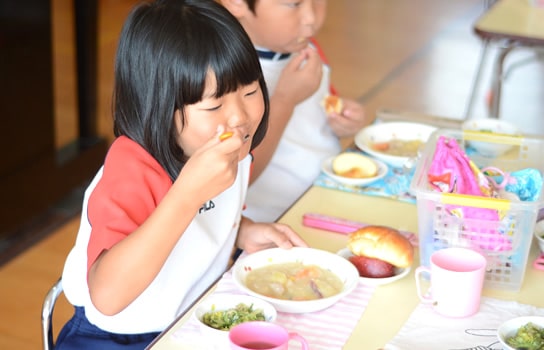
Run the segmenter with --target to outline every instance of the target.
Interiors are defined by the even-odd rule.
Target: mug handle
[[[309,350],[309,346],[305,338],[298,334],[299,333],[289,332],[289,340],[294,340],[299,341],[302,347],[301,349],[304,350]]]
[[[425,266],[419,266],[415,271],[415,278],[416,282],[417,294],[421,301],[422,301],[426,303],[432,303],[433,301],[429,293],[430,289],[426,292],[428,293],[423,294],[421,290],[421,275],[425,273],[429,275],[430,278],[431,273],[431,269]]]

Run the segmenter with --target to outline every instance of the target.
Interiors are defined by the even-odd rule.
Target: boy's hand
[[[322,77],[322,61],[317,52],[312,47],[308,47],[294,56],[293,58],[283,70],[281,74],[276,87],[273,93],[276,97],[281,96],[282,99],[288,99],[294,105],[298,104],[313,94],[319,87]]]
[[[359,103],[353,100],[343,98],[343,110],[339,113],[332,112],[328,116],[328,121],[331,128],[339,138],[349,137],[353,136],[362,128],[373,121],[366,117],[364,107]]]

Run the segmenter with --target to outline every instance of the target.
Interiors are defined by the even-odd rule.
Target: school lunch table
[[[310,212],[323,214],[371,224],[388,225],[399,229],[417,233],[417,217],[415,204],[382,197],[372,196],[315,185],[308,189],[278,221],[288,224],[304,238],[311,247],[336,252],[345,247],[347,235],[307,227],[302,224],[303,215]],[[413,267],[408,275],[404,278],[389,284],[375,287],[362,314],[354,315],[353,330],[341,348],[347,350],[372,350],[381,348],[396,335],[419,302],[416,292],[414,270],[419,264],[419,255],[416,247]],[[485,290],[484,295],[500,299],[515,300],[521,303],[544,307],[544,271],[539,271],[527,266],[524,282],[519,292],[492,291]],[[175,335],[179,330],[192,316],[194,306],[177,320],[149,346],[154,350],[166,350],[195,349],[195,344],[185,344]],[[534,261],[538,253],[536,242],[532,242],[530,262]],[[341,319],[330,319],[330,323],[340,323]],[[212,288],[203,298],[214,292]]]

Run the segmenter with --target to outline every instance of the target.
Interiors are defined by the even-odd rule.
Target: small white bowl
[[[540,316],[523,316],[515,318],[506,321],[500,325],[497,331],[497,335],[500,342],[504,350],[516,350],[516,348],[511,347],[506,343],[506,339],[510,337],[515,336],[519,328],[525,325],[530,322],[541,328],[544,328],[544,317]]]
[[[487,157],[497,157],[505,153],[511,149],[514,145],[507,143],[501,143],[501,138],[497,136],[521,136],[521,131],[513,124],[499,119],[487,118],[485,119],[470,119],[464,122],[462,126],[462,131],[475,131],[483,134],[483,138],[487,135],[491,135],[490,139],[483,141],[471,141],[469,144],[480,154]]]
[[[274,306],[277,311],[292,313],[302,313],[318,311],[330,307],[346,295],[352,292],[356,287],[358,283],[359,275],[357,270],[350,262],[336,254],[323,250],[311,248],[294,247],[290,249],[274,248],[262,250],[237,260],[233,268],[233,279],[238,288],[247,294],[264,299]],[[287,263],[290,262],[299,262],[306,265],[316,265],[322,268],[330,271],[340,278],[344,285],[343,289],[337,294],[319,299],[309,300],[285,300],[261,295],[248,288],[245,283],[246,277],[249,272],[255,269],[273,264]]]
[[[537,240],[541,253],[544,253],[544,220],[540,220],[542,221],[537,222],[535,227],[534,234],[536,240]]]
[[[241,303],[250,306],[252,305],[254,310],[259,309],[263,311],[265,317],[265,321],[270,322],[275,322],[277,315],[277,311],[271,304],[259,298],[242,294],[238,294],[216,293],[203,300],[196,308],[193,314],[199,324],[199,328],[203,338],[207,341],[210,346],[220,349],[225,349],[229,347],[228,330],[222,330],[211,327],[207,325],[203,322],[203,316],[207,313],[213,311],[219,311],[232,309]]]
[[[378,167],[378,172],[376,176],[365,178],[351,178],[345,177],[335,174],[332,168],[332,164],[335,157],[330,157],[323,162],[322,166],[322,170],[326,175],[330,177],[336,181],[345,185],[352,186],[365,186],[370,184],[386,176],[388,171],[388,166],[384,163],[376,159],[371,159]]]
[[[409,122],[383,122],[370,125],[360,130],[355,136],[354,141],[357,147],[375,158],[379,159],[388,164],[394,167],[401,168],[410,163],[411,159],[417,158],[417,154],[412,157],[391,155],[374,149],[374,144],[389,142],[395,139],[405,141],[421,141],[422,145],[428,140],[430,136],[437,128],[433,126],[425,124]]]

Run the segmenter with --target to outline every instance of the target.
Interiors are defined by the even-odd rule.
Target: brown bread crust
[[[406,267],[411,266],[413,261],[414,249],[409,240],[397,230],[390,227],[384,226],[371,225],[361,228],[350,234],[347,245],[353,254],[361,256],[365,256],[382,260],[387,262],[397,267]]]

